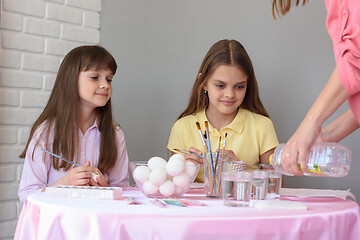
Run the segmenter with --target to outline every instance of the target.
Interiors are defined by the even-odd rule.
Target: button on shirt
[[[52,163],[51,156],[40,150],[40,146],[52,153],[52,142],[45,142],[44,139],[40,139],[39,145],[34,149],[35,145],[40,137],[40,133],[44,130],[44,124],[42,124],[35,133],[33,138],[30,143],[26,153],[23,170],[18,193],[21,203],[21,205],[30,194],[42,191],[42,189],[52,184],[59,179],[63,177],[67,173],[62,170],[55,170]],[[123,132],[116,124],[116,132],[115,136],[117,143],[117,150],[118,150],[116,162],[113,168],[103,173],[105,179],[110,186],[122,187],[129,186],[128,163],[128,156]],[[101,134],[95,121],[94,125],[89,128],[83,135],[79,128],[79,156],[76,162],[81,165],[85,165],[87,161],[91,161],[91,166],[97,167],[99,159],[100,150]],[[52,130],[48,139],[53,139],[53,132]],[[32,154],[34,150],[34,159],[32,159]]]

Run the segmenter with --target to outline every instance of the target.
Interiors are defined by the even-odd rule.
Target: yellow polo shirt
[[[234,119],[230,124],[219,131],[216,129],[209,123],[209,132],[211,144],[211,148],[214,152],[218,147],[220,135],[222,138],[222,143],[226,133],[228,133],[226,143],[226,150],[232,150],[239,159],[247,163],[247,169],[250,170],[258,169],[259,157],[262,154],[275,147],[279,144],[273,123],[270,119],[264,116],[257,114],[245,109],[240,109]],[[204,109],[196,114],[183,117],[175,122],[171,130],[167,147],[171,152],[173,148],[187,150],[191,147],[194,147],[204,152],[205,148],[202,144],[196,124],[196,122],[199,122],[203,132],[205,132],[205,121],[208,121]],[[204,173],[202,166],[195,181],[200,182],[204,182]]]

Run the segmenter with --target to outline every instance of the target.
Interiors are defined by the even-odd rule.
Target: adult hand
[[[314,141],[314,143],[323,143],[334,142],[330,140],[330,138],[329,133],[325,131],[322,128],[321,131],[319,135],[318,135]]]
[[[283,151],[281,161],[284,167],[284,170],[294,175],[301,175],[307,171],[307,162],[309,154],[310,149],[316,138],[320,136],[321,128],[316,126],[312,123],[308,123],[304,120],[294,134],[289,140],[286,145]],[[301,170],[299,167],[299,161],[301,166]]]
[[[202,152],[200,150],[193,147],[190,147],[188,150],[188,152],[191,152],[185,155],[185,160],[191,161],[195,163],[197,163],[202,165],[203,163],[203,159],[199,157],[192,153],[195,153],[199,155],[202,155]]]
[[[325,127],[321,129],[321,133],[320,134],[315,140],[315,142],[321,143],[322,142],[338,142],[359,128],[360,126],[355,117],[350,109],[348,109],[348,110],[335,120]]]

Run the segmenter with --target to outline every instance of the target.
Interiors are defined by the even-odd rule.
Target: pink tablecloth
[[[251,208],[237,208],[224,206],[222,200],[206,199],[201,192],[191,191],[183,197],[187,199],[197,199],[207,204],[207,206],[178,207],[174,206],[162,208],[152,205],[142,193],[135,189],[124,190],[124,197],[134,197],[142,203],[141,205],[128,205],[122,200],[100,200],[48,198],[42,193],[31,195],[24,205],[19,218],[14,239],[78,239],[83,240],[94,239],[137,239],[157,239],[161,240],[194,239],[204,239],[208,240],[215,239],[245,239],[249,240],[257,239],[275,240],[279,239],[304,240],[319,239],[330,240],[360,240],[360,216],[358,204],[353,201],[334,198],[309,198],[305,199],[285,198],[307,204],[308,210],[262,210]]]

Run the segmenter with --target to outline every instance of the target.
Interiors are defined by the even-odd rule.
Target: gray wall
[[[180,1],[168,0],[106,0],[102,2],[101,21],[101,44],[109,50],[117,60],[119,68],[113,83],[114,89],[112,98],[115,118],[125,131],[130,161],[147,160],[153,156],[166,156],[166,147],[169,131],[173,123],[182,110],[186,107],[191,89],[202,60],[211,45],[221,39],[236,39],[244,45],[252,59],[260,90],[260,96],[274,123],[280,142],[286,142],[295,130],[327,81],[335,65],[331,40],[325,28],[326,12],[324,1],[312,1],[305,7],[298,7],[282,19],[274,21],[271,14],[271,5],[269,0],[226,0],[222,1],[212,0],[184,0]],[[359,132],[355,132],[341,142],[353,151],[353,160],[350,173],[347,177],[339,179],[308,177],[286,177],[285,182],[286,187],[350,189],[360,201],[359,177],[357,172],[360,168]],[[347,103],[335,115],[339,116],[347,107]]]

